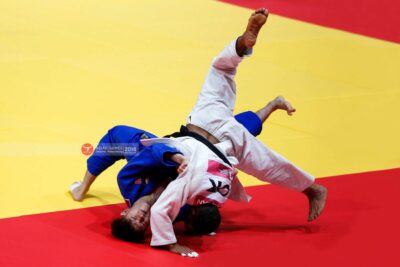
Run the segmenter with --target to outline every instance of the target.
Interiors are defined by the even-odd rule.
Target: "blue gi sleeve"
[[[167,154],[178,154],[176,153],[183,154],[175,148],[167,146],[168,145],[162,144],[156,144],[158,143],[151,145],[153,154],[154,160],[158,162],[163,167],[176,167],[177,165],[176,163],[172,161],[167,158],[166,157]]]

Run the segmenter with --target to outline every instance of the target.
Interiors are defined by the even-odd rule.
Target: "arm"
[[[70,192],[72,196],[75,201],[82,201],[90,188],[90,187],[97,177],[93,175],[87,170],[85,174],[84,178],[82,182],[74,182],[70,187]]]
[[[178,214],[180,209],[186,202],[186,198],[185,189],[187,185],[185,179],[181,178],[170,183],[153,207],[151,209],[151,218],[150,220],[152,233],[151,246],[167,249],[174,253],[184,256],[195,257],[199,256],[196,252],[189,248],[179,245],[176,238],[173,227],[173,221]]]
[[[164,181],[160,182],[159,186],[149,195],[145,197],[148,197],[148,202],[150,206],[153,206],[154,204],[158,199],[167,186],[170,182],[170,179],[165,179]]]

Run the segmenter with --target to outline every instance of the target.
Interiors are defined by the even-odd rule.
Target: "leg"
[[[311,221],[317,218],[323,210],[325,205],[327,194],[326,188],[320,185],[314,184],[314,177],[299,168],[286,159],[263,144],[242,128],[242,132],[240,132],[241,125],[236,125],[235,130],[235,136],[239,136],[242,138],[232,138],[236,143],[235,147],[240,147],[240,151],[235,151],[239,161],[237,168],[261,180],[283,187],[304,193],[308,198],[310,206],[308,220]]]
[[[231,136],[232,142],[235,142],[234,146],[235,154],[239,162],[237,168],[259,179],[282,187],[301,192],[310,186],[314,181],[314,177],[299,168],[285,158],[269,148],[249,133],[243,129],[241,125],[236,125],[231,128],[236,129]]]
[[[292,115],[295,110],[290,104],[289,102],[285,100],[282,96],[278,96],[261,109],[255,113],[251,111],[243,112],[238,114],[234,116],[236,120],[246,128],[253,136],[257,136],[261,133],[262,129],[262,125],[270,115],[275,111],[279,109],[286,110],[288,115]]]
[[[263,24],[265,24],[266,20],[268,16],[268,12],[265,8],[261,8],[254,11],[249,19],[249,22],[246,29],[246,30],[243,34],[243,35],[238,38],[238,41],[236,45],[236,49],[239,56],[243,56],[246,52],[246,50],[254,46],[256,42],[259,31],[261,28]]]
[[[315,184],[312,184],[311,186],[306,189],[302,192],[306,195],[309,201],[309,212],[308,221],[312,221],[316,219],[322,212],[325,206],[325,204],[327,196],[327,189],[323,186]]]
[[[236,85],[234,81],[237,66],[243,60],[242,56],[251,52],[251,48],[254,46],[258,33],[260,29],[266,21],[268,14],[265,9],[259,9],[250,17],[246,32],[236,40],[232,42],[213,60],[212,66],[206,78],[200,94],[194,108],[189,116],[188,123],[199,127],[205,130],[213,136],[225,119],[231,117],[234,107],[236,99]],[[208,112],[211,108],[213,112]]]
[[[279,109],[288,111],[287,112],[287,114],[291,116],[296,110],[291,105],[287,100],[281,96],[279,96],[270,102],[265,106],[256,112],[257,115],[263,123],[264,123],[269,116],[275,111]]]

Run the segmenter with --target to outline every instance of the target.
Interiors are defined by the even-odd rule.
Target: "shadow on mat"
[[[111,224],[113,220],[120,217],[120,213],[127,207],[123,202],[119,204],[113,204],[103,205],[100,210],[97,206],[97,208],[87,208],[87,212],[91,213],[96,219],[87,224],[85,227],[92,231],[102,235],[105,233],[111,237]]]
[[[306,234],[318,233],[321,228],[317,225],[297,225],[281,224],[277,223],[277,224],[266,223],[260,224],[261,223],[255,224],[245,224],[239,223],[225,222],[221,227],[219,232],[223,233],[226,232],[242,231],[253,232],[300,232]]]
[[[307,234],[316,233],[320,231],[320,226],[313,224],[293,224],[287,221],[280,221],[275,218],[269,218],[269,216],[256,210],[252,209],[248,209],[244,212],[243,210],[239,211],[235,210],[236,211],[231,210],[222,213],[223,217],[221,226],[219,232],[230,232],[239,231],[266,232],[293,232],[291,231],[299,232]]]

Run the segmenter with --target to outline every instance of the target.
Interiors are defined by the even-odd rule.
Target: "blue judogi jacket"
[[[121,169],[117,177],[117,180],[120,191],[125,201],[129,207],[140,198],[151,193],[157,188],[160,181],[169,177],[175,179],[177,175],[176,169],[177,164],[165,158],[167,153],[181,153],[177,150],[164,144],[154,144],[148,147],[144,147],[139,141],[144,135],[148,138],[157,138],[153,134],[137,128],[126,126],[116,126],[108,131],[108,132],[100,141],[98,146],[93,154],[87,161],[87,167],[90,173],[97,176],[106,169],[120,159],[125,159],[129,162]],[[249,132],[255,136],[260,135],[262,128],[262,122],[254,112],[248,111],[236,115],[235,119],[245,127]],[[186,220],[190,208],[189,204],[181,207],[181,211],[175,221]],[[130,148],[116,153],[109,153],[99,149],[106,147],[106,150],[115,147]],[[133,150],[137,151],[134,154],[125,152]]]

